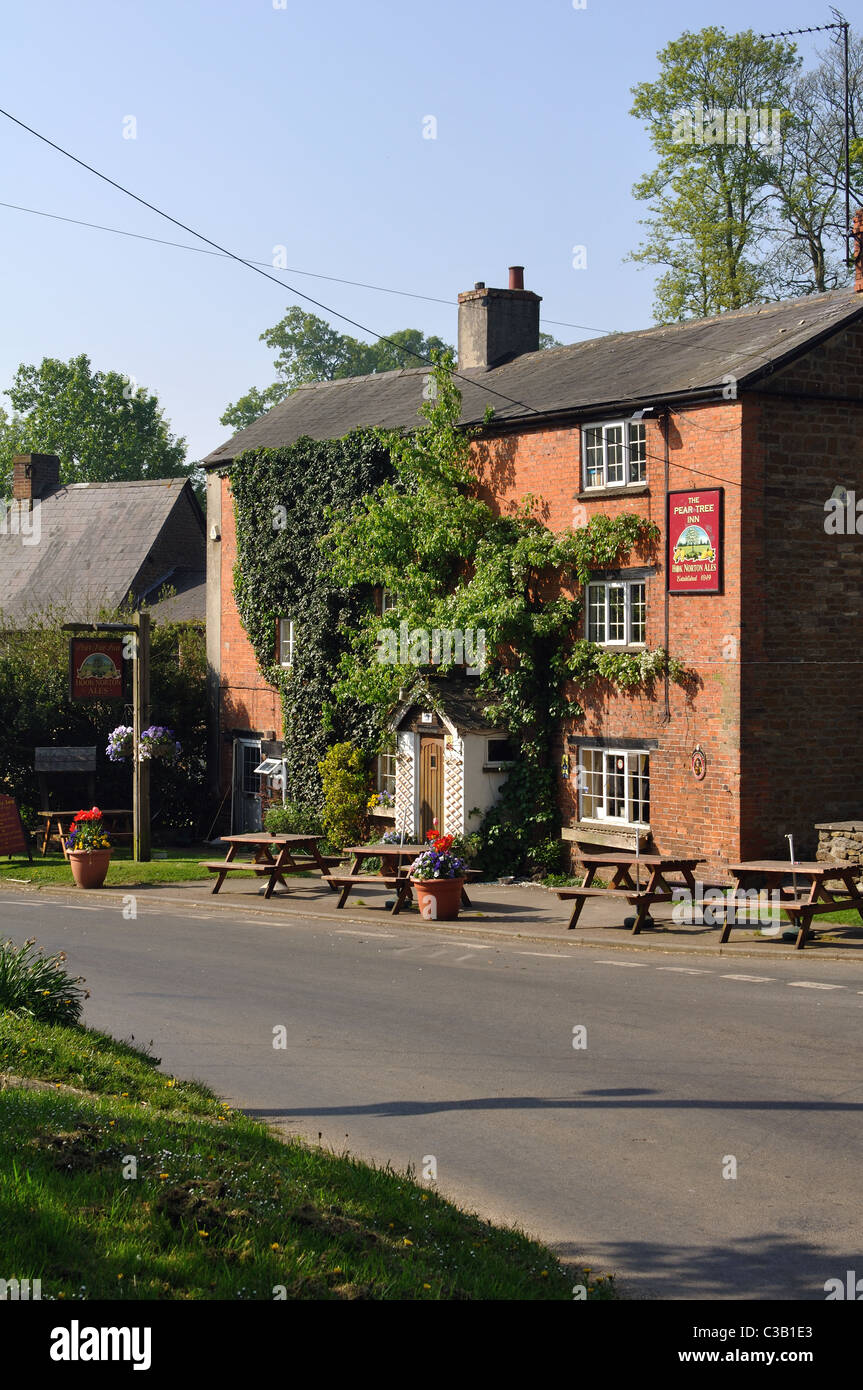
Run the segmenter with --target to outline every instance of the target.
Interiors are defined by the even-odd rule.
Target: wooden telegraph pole
[[[148,612],[136,612],[133,618],[133,767],[133,859],[139,862],[148,862],[151,858],[150,807],[150,761],[140,759],[138,752],[141,732],[150,725],[150,616]]]

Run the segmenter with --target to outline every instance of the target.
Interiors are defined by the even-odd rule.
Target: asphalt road
[[[119,1036],[149,1042],[170,1072],[206,1081],[230,1102],[297,1134],[397,1167],[436,1168],[438,1189],[495,1219],[515,1223],[552,1244],[562,1256],[617,1275],[630,1296],[681,1299],[824,1298],[824,1280],[863,1270],[860,1201],[862,1081],[859,1059],[863,968],[804,954],[793,960],[735,960],[495,941],[393,923],[364,930],[354,923],[290,918],[270,922],[230,915],[153,910],[139,897],[137,920],[123,920],[117,908],[7,891],[0,894],[0,933],[20,941],[33,934],[47,950],[63,949],[92,992],[85,1021]],[[281,1026],[288,1045],[272,1045]]]

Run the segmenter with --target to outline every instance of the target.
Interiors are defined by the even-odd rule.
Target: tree
[[[426,337],[417,329],[400,330],[389,335],[390,341],[380,340],[370,344],[340,333],[319,317],[294,305],[278,323],[260,335],[260,339],[276,352],[275,366],[277,381],[263,390],[253,387],[243,396],[228,406],[220,418],[220,423],[238,430],[245,428],[299,386],[315,382],[370,374],[419,365],[431,358],[433,351],[447,351],[447,345],[437,336]]]
[[[793,84],[801,62],[793,45],[781,39],[763,39],[751,31],[729,36],[722,28],[708,27],[697,33],[686,32],[659,53],[660,78],[635,86],[632,113],[646,121],[660,164],[635,184],[634,195],[650,204],[647,238],[631,259],[669,267],[657,285],[655,309],[658,320],[665,322],[694,315],[711,315],[766,298],[774,288],[765,270],[771,229],[771,196],[766,167],[769,144],[777,139],[775,111],[781,112],[778,139],[785,133]]]
[[[799,75],[791,95],[789,120],[778,151],[766,161],[765,176],[774,194],[776,249],[766,269],[766,281],[776,296],[822,292],[845,283],[848,271],[845,261],[844,83],[844,67],[841,38],[836,38],[814,71]],[[863,143],[856,135],[863,127],[863,42],[850,36],[849,53],[851,211],[863,196]]]
[[[120,481],[187,476],[185,440],[173,436],[156,397],[121,373],[93,371],[88,357],[84,353],[65,362],[45,357],[39,365],[19,365],[13,384],[6,392],[15,411],[11,417],[0,409],[0,476],[8,490],[13,454],[30,452],[55,453],[61,460],[61,481]]]

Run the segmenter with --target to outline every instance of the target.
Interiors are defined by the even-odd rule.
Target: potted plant
[[[174,731],[167,727],[154,725],[141,732],[139,743],[139,759],[143,761],[156,758],[175,759],[181,751],[181,744],[175,740]]]
[[[434,920],[453,920],[458,917],[466,869],[465,861],[452,851],[453,835],[439,836],[435,829],[427,834],[429,845],[414,861],[410,867],[411,880],[416,890],[420,913],[424,918]]]
[[[101,810],[95,806],[88,810],[79,811],[73,820],[70,834],[66,840],[67,855],[75,882],[79,887],[87,889],[102,887],[106,877],[111,857],[110,840],[104,829]]]
[[[109,761],[117,762],[132,757],[134,736],[132,727],[121,725],[116,727],[109,735],[109,739],[106,751]]]

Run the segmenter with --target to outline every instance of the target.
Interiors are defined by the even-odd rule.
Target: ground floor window
[[[394,800],[396,789],[396,740],[394,736],[384,744],[378,757],[378,769],[377,790],[381,793],[388,793]]]
[[[612,820],[624,823],[648,825],[650,812],[649,799],[649,756],[648,752],[583,748],[580,755],[579,779],[580,819]]]

